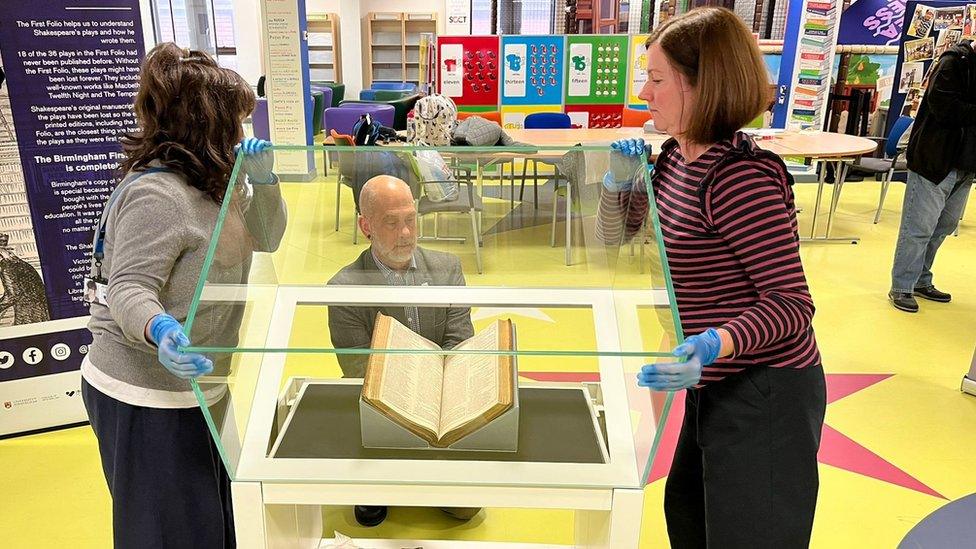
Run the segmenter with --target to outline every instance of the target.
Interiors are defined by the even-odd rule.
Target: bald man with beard
[[[369,179],[362,188],[359,201],[361,213],[358,219],[359,228],[370,242],[370,246],[354,262],[340,270],[327,284],[333,285],[442,286],[465,286],[460,259],[451,254],[417,247],[417,213],[410,187],[402,180],[386,174]],[[418,307],[409,305],[400,307],[348,306],[330,306],[328,314],[332,344],[335,349],[370,347],[376,315],[380,312],[397,320],[415,332],[446,349],[450,349],[474,335],[469,307]],[[364,378],[368,355],[336,354],[344,377]],[[387,516],[387,508],[379,506],[355,506],[356,521],[365,526],[379,525]],[[461,520],[470,520],[480,511],[476,508],[442,508],[445,513]]]

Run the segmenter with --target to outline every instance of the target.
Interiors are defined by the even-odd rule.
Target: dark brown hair
[[[657,28],[646,42],[647,47],[658,42],[672,66],[687,78],[696,91],[695,111],[683,136],[696,143],[708,144],[731,138],[735,132],[753,120],[769,106],[771,100],[767,70],[757,43],[749,30],[735,13],[725,8],[701,7],[667,21]]]
[[[235,160],[234,147],[241,138],[241,121],[254,110],[255,98],[250,86],[236,72],[221,67],[205,52],[185,50],[172,43],[163,43],[152,49],[142,63],[139,86],[134,107],[140,130],[124,136],[121,141],[126,158],[120,166],[123,173],[145,169],[151,161],[157,160],[167,167],[184,175],[189,185],[199,189],[218,203],[223,199]]]

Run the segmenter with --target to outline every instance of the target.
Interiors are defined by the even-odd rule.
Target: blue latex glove
[[[638,385],[660,391],[675,391],[695,386],[700,381],[702,368],[715,362],[721,350],[721,339],[716,329],[710,329],[703,333],[690,337],[672,352],[675,357],[687,359],[681,362],[649,364],[643,366],[638,376]]]
[[[611,148],[618,151],[627,156],[643,156],[646,150],[645,141],[641,138],[632,138],[630,139],[622,139],[615,141],[611,144]]]
[[[244,155],[242,167],[249,180],[252,184],[273,184],[277,181],[273,174],[274,160],[274,153],[269,150],[272,144],[270,142],[251,137],[242,140],[235,148],[235,154]]]
[[[630,157],[643,157],[648,150],[643,139],[635,138],[617,140],[611,144],[611,149],[618,151],[618,155],[611,154],[610,160],[611,168],[604,174],[603,185],[608,192],[627,192],[631,190],[633,182],[633,176],[636,170]]]
[[[158,361],[172,374],[182,379],[189,379],[210,373],[213,369],[213,364],[211,360],[200,354],[179,352],[179,347],[187,347],[190,343],[181,325],[176,319],[165,313],[156,316],[151,320],[149,334],[151,339],[157,346],[157,353]]]

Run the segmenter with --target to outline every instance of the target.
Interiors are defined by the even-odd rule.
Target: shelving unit
[[[374,81],[418,82],[420,77],[419,73],[420,59],[420,34],[425,33],[437,33],[437,15],[432,13],[372,12],[368,14],[366,30],[367,55],[365,71],[368,86]]]
[[[323,81],[342,82],[339,21],[338,15],[331,13],[309,13],[307,17],[308,29],[309,66],[310,80],[317,81]]]

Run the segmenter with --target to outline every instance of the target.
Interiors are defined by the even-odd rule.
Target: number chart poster
[[[92,337],[84,327],[88,310],[82,298],[83,277],[87,275],[94,227],[117,180],[121,135],[137,129],[132,108],[144,46],[138,0],[39,0],[6,3],[0,13],[0,66],[4,77],[0,86],[0,352],[0,434],[50,426],[59,420],[59,410],[80,410],[77,371]],[[41,382],[71,372],[58,383]]]
[[[565,36],[503,36],[502,41],[502,59],[503,73],[502,105],[561,105],[563,99],[564,77],[564,58]]]
[[[628,58],[629,41],[627,36],[597,35],[593,36],[569,36],[567,47],[567,79],[566,104],[624,104],[627,98]]]

